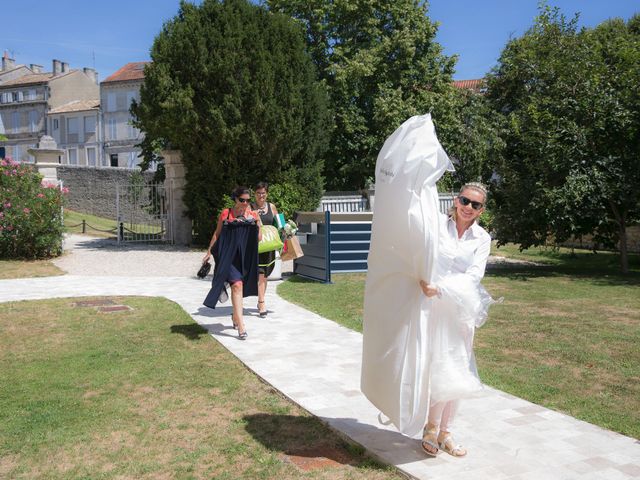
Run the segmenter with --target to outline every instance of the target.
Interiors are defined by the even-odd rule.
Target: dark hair
[[[231,198],[235,201],[238,197],[239,199],[240,195],[247,194],[251,195],[251,193],[250,189],[244,186],[237,186],[233,191],[231,195]]]
[[[269,184],[267,182],[261,181],[255,185],[255,186],[254,190],[256,191],[260,189],[265,189],[268,193],[269,188]]]

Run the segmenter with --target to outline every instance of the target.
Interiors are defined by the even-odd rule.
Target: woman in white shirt
[[[431,299],[431,321],[429,327],[431,365],[430,370],[430,403],[427,423],[423,430],[422,448],[429,456],[435,456],[440,449],[454,456],[466,456],[466,450],[453,442],[449,429],[457,410],[460,399],[472,395],[482,388],[477,372],[473,352],[473,331],[484,322],[491,299],[480,283],[484,274],[491,243],[490,235],[475,222],[484,210],[487,194],[485,187],[478,183],[467,183],[462,188],[449,215],[442,215],[436,267],[435,281],[430,284],[421,280],[420,285],[425,295]]]

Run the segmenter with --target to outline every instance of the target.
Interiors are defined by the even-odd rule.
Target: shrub
[[[30,259],[51,257],[61,255],[63,232],[62,211],[65,189],[61,190],[54,184],[42,184],[42,177],[31,165],[17,163],[10,159],[0,160],[0,258],[26,258]]]

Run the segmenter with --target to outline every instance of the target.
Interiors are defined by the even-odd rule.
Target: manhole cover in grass
[[[104,306],[98,307],[98,311],[102,312],[107,313],[122,311],[127,311],[134,310],[130,307],[125,305],[114,305],[112,306]]]
[[[89,300],[78,301],[73,303],[73,307],[95,307],[109,305],[115,305],[115,303],[112,299],[108,298],[103,299]]]
[[[337,468],[351,463],[351,458],[344,452],[338,449],[330,447],[320,447],[318,448],[293,451],[285,454],[285,461],[292,463],[304,471],[309,471],[330,468]]]

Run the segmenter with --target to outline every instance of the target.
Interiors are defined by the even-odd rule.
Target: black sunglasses
[[[250,199],[246,198],[242,198],[238,197],[237,200],[241,203],[245,203],[250,202]]]
[[[468,198],[464,196],[460,195],[459,197],[458,195],[459,202],[464,206],[471,204],[471,207],[475,210],[479,210],[483,207],[483,203],[475,201],[473,201]]]

